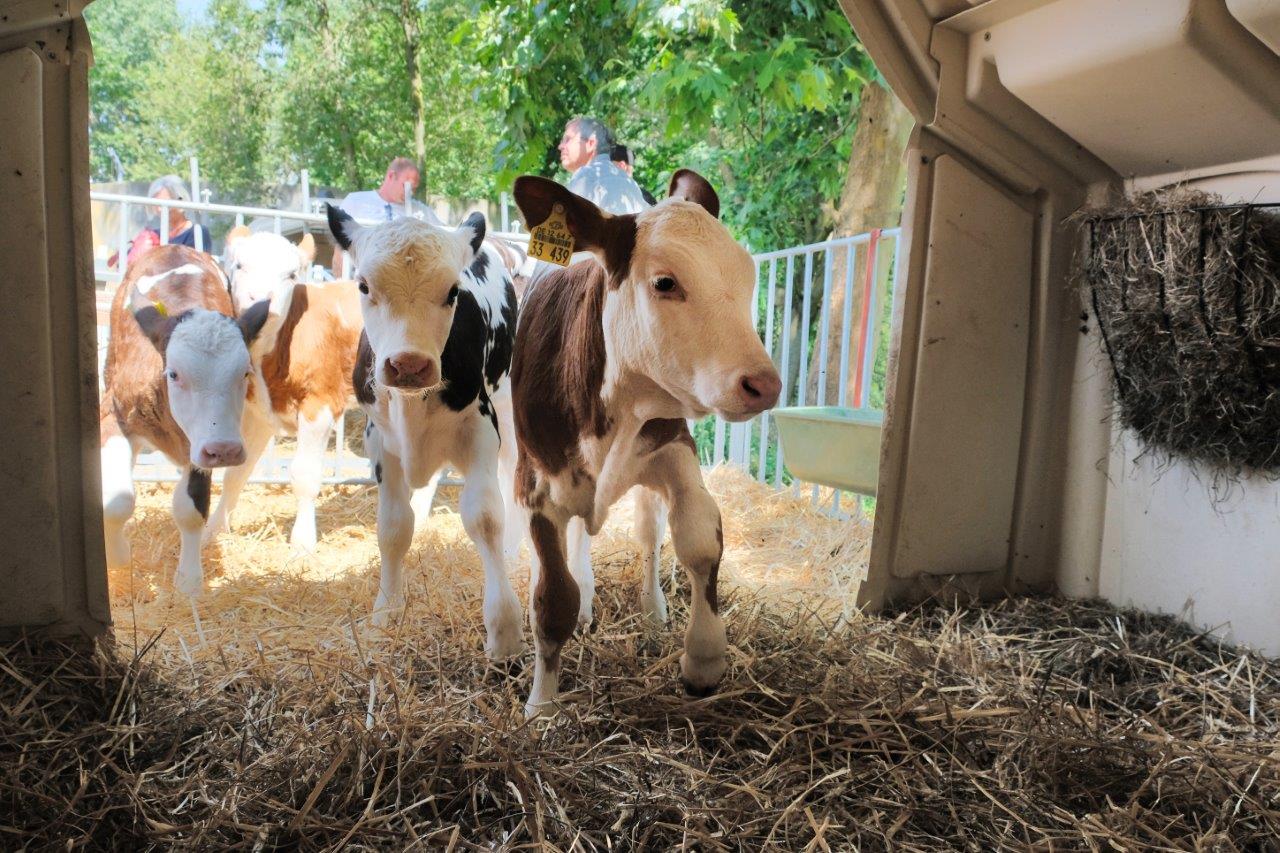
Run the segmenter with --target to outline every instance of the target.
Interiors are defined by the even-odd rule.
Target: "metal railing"
[[[897,278],[900,229],[892,228],[754,255],[756,278],[754,298],[758,330],[783,379],[779,406],[832,405],[872,408],[874,386],[884,378],[883,336]],[[715,416],[696,426],[704,465],[731,463],[779,489],[790,481],[775,421],[766,413],[749,422],[730,424]],[[142,205],[162,208],[162,241],[167,243],[167,211],[174,208],[217,216],[233,217],[237,225],[249,217],[269,218],[277,234],[289,220],[326,226],[326,217],[318,212],[187,201],[154,199],[94,191],[91,200],[121,206],[120,223],[128,223],[130,208]],[[348,448],[345,418],[340,417],[324,465],[324,483],[372,483],[368,462]],[[290,453],[273,442],[256,467],[250,482],[287,484]],[[176,480],[178,472],[159,452],[139,455],[134,478],[157,481]],[[128,236],[123,225],[116,236],[119,270],[96,269],[96,277],[105,284],[105,298],[126,272]],[[528,234],[513,230],[508,219],[494,236],[517,242],[527,242]],[[108,328],[99,324],[100,367],[105,356]],[[836,492],[833,507],[838,512],[840,495]],[[310,205],[304,182],[304,206]]]

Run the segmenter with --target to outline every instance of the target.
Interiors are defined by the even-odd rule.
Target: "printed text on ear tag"
[[[574,250],[574,243],[572,235],[568,229],[563,205],[557,203],[546,220],[530,229],[529,256],[563,266],[568,266]]]

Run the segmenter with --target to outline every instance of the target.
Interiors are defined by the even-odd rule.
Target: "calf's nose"
[[[438,378],[438,371],[435,361],[421,354],[405,352],[388,358],[384,364],[389,384],[404,388],[424,388],[435,384]]]
[[[225,467],[240,465],[245,461],[246,456],[243,444],[237,441],[214,441],[203,444],[199,453],[199,465],[206,468]]]
[[[762,412],[772,408],[777,403],[781,388],[781,380],[776,370],[771,368],[744,374],[740,379],[738,389],[740,398],[748,410],[754,413]]]

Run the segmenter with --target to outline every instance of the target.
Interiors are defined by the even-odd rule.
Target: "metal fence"
[[[900,229],[893,228],[755,255],[756,279],[754,301],[759,332],[783,379],[779,405],[834,405],[870,408],[881,402],[872,396],[883,380],[887,321],[897,277]],[[125,273],[131,209],[149,206],[161,208],[161,240],[167,242],[167,213],[172,208],[233,219],[237,225],[252,217],[269,220],[277,234],[287,222],[314,223],[326,227],[326,217],[318,212],[156,199],[92,191],[92,201],[120,206],[120,228],[113,240],[120,262],[115,270],[99,264],[95,275],[103,287],[99,295],[99,352],[101,368],[107,343],[106,311],[112,292]],[[715,416],[695,425],[703,464],[732,463],[778,488],[790,483],[775,421],[766,413],[746,423],[729,424]],[[372,483],[368,462],[349,448],[350,414],[338,420],[324,466],[324,483]],[[249,482],[288,483],[290,440],[271,443]],[[156,481],[176,480],[178,472],[159,452],[139,455],[134,478]],[[524,243],[529,235],[510,229],[509,219],[495,236]],[[839,492],[833,497],[833,509],[839,511]],[[304,186],[304,208],[312,207]]]

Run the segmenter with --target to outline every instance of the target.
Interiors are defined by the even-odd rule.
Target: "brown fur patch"
[[[576,452],[579,435],[602,436],[610,425],[600,392],[603,385],[605,354],[602,320],[605,291],[604,271],[596,262],[588,261],[551,273],[540,281],[521,309],[521,318],[515,338],[511,379],[515,427],[522,455],[528,454],[536,468],[552,475],[564,469]]]
[[[706,598],[713,613],[718,613],[718,590],[717,585],[719,569],[723,553],[723,537],[722,522],[717,521],[716,535],[719,551],[716,559],[710,570],[705,589]]]
[[[353,391],[353,379],[362,332],[361,309],[355,282],[337,282],[321,286],[301,284],[295,286],[290,309],[283,322],[274,349],[262,359],[262,373],[269,389],[273,411],[282,416],[295,417],[299,414],[311,420],[326,406],[336,417],[344,410]]]
[[[211,256],[187,247],[166,245],[152,249],[129,268],[114,297],[111,310],[108,349],[104,371],[104,392],[101,405],[100,434],[103,441],[117,431],[127,437],[140,437],[179,465],[189,464],[189,442],[170,414],[162,353],[142,331],[130,309],[130,297],[142,276],[154,276],[188,264],[201,268],[200,274],[171,275],[155,283],[146,297],[150,301],[163,303],[168,314],[174,317],[198,307],[233,316],[234,309],[221,274]]]
[[[678,419],[653,419],[645,422],[640,431],[640,437],[644,444],[642,449],[647,452],[652,452],[674,441],[688,447],[696,453],[696,445],[685,421]]]
[[[530,519],[530,535],[539,557],[541,568],[533,597],[536,629],[541,637],[559,646],[573,634],[579,612],[580,594],[576,583],[568,570],[564,552],[562,534],[550,520],[540,513],[534,513]]]

